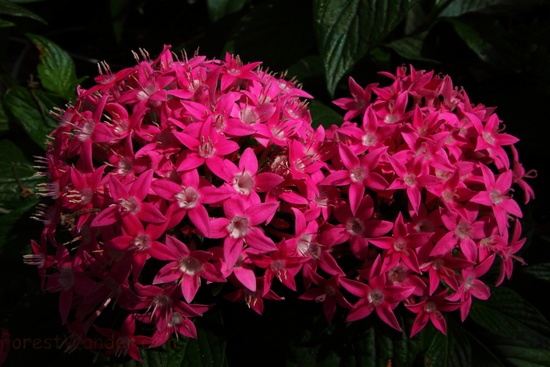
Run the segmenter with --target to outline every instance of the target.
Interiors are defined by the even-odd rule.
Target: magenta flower
[[[404,287],[393,285],[388,285],[385,273],[375,276],[371,276],[367,283],[362,282],[345,278],[340,281],[341,285],[352,294],[360,298],[355,304],[345,320],[350,321],[355,321],[367,317],[374,311],[386,324],[399,331],[402,330],[396,317],[393,311],[399,303],[411,295],[414,291],[414,287]]]
[[[161,347],[173,337],[197,338],[198,332],[193,320],[217,305],[220,297],[245,304],[258,315],[273,301],[285,301],[275,291],[279,286],[296,299],[321,303],[326,322],[332,322],[339,308],[347,312],[347,322],[375,316],[397,331],[403,330],[398,319],[413,314],[412,338],[430,322],[442,333],[446,332],[445,314],[459,309],[464,321],[475,299],[486,300],[491,296],[484,277],[492,266],[500,266],[496,286],[511,277],[515,263],[525,264],[519,253],[526,242],[521,233],[522,210],[512,193],[521,188],[523,204],[536,197],[527,181],[537,174],[524,168],[514,145],[518,139],[505,133],[493,108],[473,104],[464,90],[454,86],[451,77],[409,67],[379,74],[390,79],[389,85],[372,84],[362,87],[351,76],[348,80],[351,95],[333,101],[344,110],[343,119],[328,127],[313,123],[307,100],[313,98],[295,82],[260,69],[261,62],[243,63],[239,57],[227,53],[222,61],[195,54],[178,59],[167,45],[154,60],[144,51],[136,55],[137,65],[114,73],[105,62],[91,89],[78,88],[75,103],[53,113],[60,123],[50,135],[45,157],[36,159],[43,181],[38,190],[44,201],[33,216],[44,225],[40,238],[31,242],[32,253],[24,255],[24,263],[37,267],[44,291],[58,293],[60,318],[70,332],[69,349],[102,336],[112,342],[106,352],[140,361],[140,347]]]
[[[442,291],[442,292],[429,296],[417,303],[413,304],[406,304],[407,308],[416,314],[416,315],[410,334],[411,338],[420,332],[426,326],[429,320],[434,325],[437,330],[446,335],[447,331],[446,319],[442,312],[450,312],[459,308],[461,304],[449,302],[447,298],[447,291]]]
[[[159,260],[168,261],[158,272],[153,281],[153,284],[159,284],[177,282],[181,285],[182,294],[187,302],[191,303],[199,289],[202,278],[212,282],[224,282],[221,272],[209,261],[213,255],[207,251],[197,250],[191,251],[186,245],[177,239],[171,236],[166,236],[166,246],[158,247],[151,251],[152,256]]]
[[[122,220],[122,218],[128,215],[135,215],[141,220],[150,223],[160,223],[166,220],[165,216],[161,212],[158,207],[152,203],[144,201],[149,192],[151,183],[153,179],[153,171],[150,170],[138,176],[128,190],[115,176],[110,176],[110,181],[108,187],[114,203],[99,213],[93,220],[91,225],[99,227],[112,225]]]
[[[141,354],[137,345],[146,345],[150,343],[150,337],[139,335],[135,335],[136,327],[135,323],[136,323],[135,319],[131,314],[124,320],[120,331],[101,327],[95,327],[96,331],[108,339],[109,343],[106,343],[108,354],[113,354],[117,357],[128,355],[138,362],[141,362]]]
[[[481,191],[471,198],[472,202],[488,206],[492,208],[500,233],[503,234],[508,225],[508,214],[521,218],[523,216],[521,209],[516,201],[511,197],[507,195],[512,185],[513,173],[510,169],[500,174],[496,178],[492,171],[484,164],[480,164],[481,169],[485,186],[485,190]]]
[[[224,257],[227,267],[230,268],[234,266],[245,246],[250,247],[256,250],[260,253],[276,250],[276,246],[272,239],[265,234],[258,226],[272,217],[275,213],[279,205],[278,203],[261,203],[246,205],[243,201],[235,199],[227,199],[223,205],[224,213],[226,217],[213,219],[211,223],[211,236],[214,238],[224,238]]]

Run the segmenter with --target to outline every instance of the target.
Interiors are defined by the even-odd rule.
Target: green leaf
[[[497,68],[514,72],[521,66],[518,60],[521,55],[519,50],[511,44],[506,38],[507,33],[499,25],[492,23],[490,18],[481,16],[472,19],[469,22],[451,18],[446,19],[446,22],[450,23],[458,35],[475,54],[483,61]]]
[[[469,339],[463,328],[459,325],[448,322],[447,327],[447,335],[442,334],[431,325],[425,331],[431,335],[431,342],[424,357],[424,366],[429,367],[453,367],[472,366],[472,360],[471,345]]]
[[[117,45],[121,43],[124,26],[128,13],[127,9],[130,4],[130,0],[110,0],[109,5],[112,22],[112,27],[115,38]]]
[[[40,63],[37,67],[38,75],[40,79],[42,86],[56,95],[67,100],[74,99],[76,92],[76,87],[79,82],[76,76],[76,68],[74,62],[67,52],[46,38],[38,35],[27,34],[28,38],[35,44],[40,53]]]
[[[21,17],[28,18],[39,21],[44,24],[48,24],[43,18],[21,6],[14,3],[14,2],[7,0],[0,0],[0,14],[3,14],[16,17]]]
[[[384,39],[403,20],[411,6],[411,2],[407,0],[397,0],[393,1],[377,0],[314,0],[314,9],[315,28],[318,40],[320,52],[324,63],[327,88],[330,94],[334,93],[337,84],[346,73],[361,59],[366,56],[369,50]]]
[[[309,108],[311,113],[314,127],[321,125],[326,128],[327,128],[333,125],[340,125],[342,121],[342,116],[334,109],[317,100],[312,100],[309,104]]]
[[[220,313],[213,310],[211,310],[196,322],[198,337],[194,339],[183,337],[169,339],[162,347],[152,349],[144,348],[140,349],[142,359],[141,363],[131,360],[124,363],[109,363],[108,366],[113,367],[187,367],[191,366],[196,367],[227,367],[227,362],[225,354],[225,341],[222,339],[220,329],[221,318]]]
[[[546,282],[550,282],[550,263],[539,263],[541,264],[529,265],[530,266],[520,268],[522,273],[526,274],[535,278]]]
[[[15,252],[21,252],[24,247],[22,244],[26,244],[34,232],[29,230],[29,214],[38,203],[38,199],[34,198],[30,198],[19,207],[6,214],[0,215],[0,254],[3,254],[8,251]]]
[[[422,56],[422,49],[425,37],[429,33],[426,31],[415,35],[402,38],[393,41],[384,45],[390,48],[403,58],[414,61],[424,61],[436,63],[439,63],[439,61]]]
[[[448,3],[440,14],[440,16],[449,17],[456,17],[466,13],[479,11],[503,3],[509,3],[509,0],[457,0],[449,1],[441,0],[440,3]]]
[[[247,1],[248,0],[207,0],[208,10],[210,18],[213,22],[215,22],[224,17],[230,14],[237,12],[243,8]]]
[[[222,340],[219,334],[206,327],[197,327],[198,335],[197,339],[190,339],[180,340],[175,348],[172,348],[172,352],[169,356],[169,362],[168,366],[179,366],[183,367],[187,366],[208,367],[224,367],[228,364],[225,355],[225,341]],[[211,317],[213,315],[207,315]]]
[[[1,19],[0,20],[0,28],[4,28],[11,27],[15,25],[15,23]]]
[[[43,180],[39,177],[35,176],[36,170],[26,157],[23,151],[16,144],[9,140],[4,139],[0,141],[0,157],[9,157],[9,159],[0,159],[0,208],[4,211],[10,211],[21,206],[26,206],[30,198],[32,199],[36,184]]]
[[[238,54],[243,62],[263,61],[262,68],[275,72],[279,72],[286,69],[303,58],[317,52],[315,45],[315,38],[311,25],[311,12],[310,5],[307,1],[284,0],[268,0],[260,2],[246,12],[237,22],[228,38],[228,42],[224,46],[226,51]],[[219,28],[213,27],[219,33]]]
[[[497,335],[509,338],[520,338],[524,343],[537,348],[546,348],[550,349],[550,324],[539,311],[511,289],[503,287],[499,287],[494,289],[491,296],[487,301],[481,302],[474,302],[469,317],[475,322]]]
[[[55,122],[49,114],[49,112],[54,105],[50,99],[43,93],[37,90],[31,90],[21,87],[15,87],[9,91],[5,98],[5,106],[11,114],[13,119],[22,127],[33,141],[42,149],[46,149],[46,135],[52,131],[52,127],[55,126]]]
[[[4,105],[4,101],[0,98],[0,134],[9,131],[10,127],[9,126],[9,121],[7,116],[6,113]]]
[[[550,360],[550,350],[545,348],[535,348],[518,345],[519,340],[509,340],[509,344],[498,344],[498,348],[504,359],[510,362],[515,366],[520,367],[547,367]]]
[[[286,77],[291,79],[295,79],[299,82],[303,81],[308,78],[312,78],[324,75],[323,74],[323,68],[321,58],[317,55],[311,55],[301,59],[296,63],[292,65],[288,68],[286,73]]]

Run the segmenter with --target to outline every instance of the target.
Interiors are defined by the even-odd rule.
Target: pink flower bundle
[[[38,266],[46,292],[58,292],[61,320],[73,333],[73,343],[85,342],[98,334],[115,341],[109,351],[140,360],[139,345],[154,347],[162,345],[174,334],[197,337],[193,320],[209,310],[214,289],[230,300],[244,303],[261,315],[265,300],[283,300],[278,289],[294,291],[300,299],[319,302],[329,323],[339,308],[351,322],[374,313],[392,328],[402,331],[394,312],[400,304],[416,316],[410,335],[415,336],[430,320],[439,331],[446,333],[444,313],[459,310],[463,320],[468,314],[473,298],[487,299],[491,293],[482,278],[494,264],[500,269],[497,286],[512,275],[514,261],[524,263],[517,254],[526,240],[521,238],[521,207],[512,195],[516,187],[522,189],[525,204],[535,195],[524,179],[535,175],[523,169],[514,146],[518,139],[504,132],[494,109],[471,103],[465,91],[454,87],[449,77],[403,67],[394,74],[382,73],[392,81],[390,85],[369,84],[364,88],[349,78],[350,96],[333,102],[346,111],[343,121],[326,128],[313,125],[307,102],[312,97],[292,81],[260,69],[260,62],[246,64],[228,53],[224,60],[211,60],[199,55],[176,57],[167,45],[154,61],[142,50],[136,66],[113,73],[103,62],[94,87],[79,90],[76,102],[55,112],[58,122],[45,156],[39,160],[46,182],[40,189],[52,202],[39,208],[36,216],[45,223],[41,238],[32,242],[34,253],[25,256],[27,262]],[[122,315],[122,323],[107,325],[106,310]]]

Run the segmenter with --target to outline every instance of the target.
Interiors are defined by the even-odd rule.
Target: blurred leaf
[[[550,350],[546,348],[534,348],[521,345],[521,338],[508,340],[508,343],[500,344],[502,343],[497,343],[498,350],[502,354],[503,358],[510,362],[515,366],[520,367],[548,367],[550,359]]]
[[[247,2],[247,0],[207,0],[209,16],[212,21],[215,22],[227,15],[237,12],[242,9]]]
[[[438,2],[443,3],[445,7],[439,16],[446,17],[456,17],[466,13],[478,11],[483,10],[492,6],[498,5],[504,3],[509,3],[509,0],[454,0],[450,1],[442,0]]]
[[[46,95],[37,90],[31,90],[21,87],[15,87],[5,97],[5,106],[11,113],[16,122],[22,127],[33,141],[40,147],[46,149],[46,135],[50,133],[55,122],[49,114],[50,109],[53,107],[52,101],[48,99]]]
[[[415,35],[398,39],[385,45],[390,48],[402,57],[408,60],[417,61],[426,61],[430,62],[439,63],[438,61],[422,56],[422,49],[425,38],[428,32],[427,31]]]
[[[110,0],[109,2],[110,12],[112,23],[113,32],[117,43],[120,43],[122,39],[122,34],[124,26],[125,21],[127,16],[127,12],[126,10],[129,4],[130,4],[130,0]]]
[[[382,0],[314,0],[314,9],[315,28],[319,45],[320,53],[324,63],[327,88],[330,94],[334,93],[337,84],[341,79],[358,61],[364,57],[373,46],[380,42],[403,20],[411,6],[411,2],[407,0],[386,1]]]
[[[313,345],[304,344],[292,345],[292,351],[295,357],[287,361],[287,367],[303,367],[307,366],[326,367],[334,367],[341,366],[341,357],[336,352],[336,348],[325,348],[320,342]],[[311,332],[305,331],[304,335],[308,340],[312,338]]]
[[[6,20],[0,19],[0,28],[2,28],[11,27],[15,25],[15,23],[7,21]]]
[[[309,104],[309,108],[311,113],[314,127],[321,125],[326,128],[330,127],[332,125],[340,125],[342,121],[342,116],[334,109],[317,100],[312,100]]]
[[[233,29],[228,42],[225,46],[225,50],[239,55],[244,62],[263,61],[262,68],[275,72],[281,72],[305,57],[315,52],[315,38],[311,28],[311,13],[310,4],[306,1],[282,0],[267,0],[254,6],[240,18]]]
[[[35,176],[36,171],[33,167],[32,163],[28,161],[20,147],[11,141],[4,138],[0,143],[0,157],[9,157],[9,159],[0,159],[0,207],[4,210],[12,210],[25,205],[35,196],[30,193],[35,191],[35,185],[43,180],[39,177]],[[26,194],[27,199],[23,198]]]
[[[486,18],[474,19],[470,22],[449,18],[446,21],[451,24],[458,35],[475,54],[483,61],[497,68],[515,71],[519,66],[515,58],[515,53],[519,51],[509,43],[499,26],[488,23]]]
[[[298,83],[308,78],[317,77],[323,75],[323,68],[321,58],[317,55],[310,55],[300,60],[296,63],[290,66],[287,70],[286,77],[291,78],[297,79]]]
[[[357,324],[337,325],[329,327],[316,335],[310,330],[306,330],[298,343],[294,343],[292,349],[294,357],[287,362],[287,367],[311,366],[320,367],[346,367],[350,366],[373,367],[385,367],[390,365],[399,366],[413,366],[415,360],[417,359],[421,344],[419,338],[411,339],[404,332],[400,333],[390,329],[385,325],[379,324],[375,326],[365,324],[361,322]]]
[[[550,263],[539,263],[541,264],[530,265],[526,267],[522,267],[520,271],[523,273],[533,277],[539,280],[545,281],[546,282],[550,282]]]
[[[67,52],[46,38],[38,35],[27,34],[28,38],[35,44],[40,53],[40,63],[37,67],[38,75],[42,85],[45,89],[52,92],[56,95],[67,100],[74,99],[76,92],[76,87],[79,82],[76,76],[76,70],[74,62]]]
[[[161,347],[152,349],[144,348],[140,348],[142,362],[131,360],[121,363],[109,363],[108,366],[115,367],[223,367],[227,367],[227,361],[225,355],[225,341],[221,338],[220,334],[217,330],[219,326],[213,323],[222,321],[215,319],[221,317],[214,311],[212,311],[196,323],[198,336],[197,339],[193,339],[185,337],[181,337],[177,340],[173,338],[169,340]],[[105,366],[105,362],[98,365]]]
[[[21,17],[33,19],[45,24],[48,24],[43,18],[21,6],[16,4],[12,1],[8,0],[0,0],[0,14],[3,14],[16,17]]]
[[[487,301],[481,302],[474,302],[469,317],[478,324],[497,335],[510,338],[518,338],[528,345],[539,348],[550,348],[550,324],[539,311],[511,289],[502,287],[494,288],[491,296]]]
[[[0,215],[0,255],[6,251],[15,249],[20,252],[23,248],[22,243],[26,243],[29,239],[24,236],[28,236],[31,232],[29,231],[28,214],[38,203],[38,199],[34,198],[30,198],[29,200],[23,202],[22,205],[6,214]],[[8,248],[8,246],[13,246],[12,248]]]
[[[8,118],[4,107],[4,102],[0,97],[0,134],[6,132],[10,129],[9,124]]]

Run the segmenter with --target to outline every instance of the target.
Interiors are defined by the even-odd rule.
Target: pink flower
[[[276,203],[260,203],[247,205],[243,201],[236,199],[227,199],[223,204],[224,213],[226,217],[213,219],[211,223],[211,236],[214,238],[224,238],[224,257],[227,267],[232,268],[237,261],[245,245],[254,249],[261,253],[276,250],[276,246],[272,239],[265,234],[258,226],[272,217],[280,204]]]
[[[352,309],[353,307],[351,303],[349,303],[340,290],[341,285],[340,283],[342,276],[340,275],[333,275],[328,280],[315,273],[313,273],[313,282],[316,286],[311,288],[302,294],[299,298],[305,300],[313,300],[323,304],[323,310],[326,320],[330,323],[332,321],[338,305],[346,309]]]
[[[414,287],[406,288],[387,284],[385,274],[383,273],[378,276],[373,277],[369,280],[368,284],[361,282],[345,278],[341,280],[342,286],[353,295],[359,297],[359,301],[354,304],[352,309],[347,316],[346,321],[355,321],[367,317],[374,311],[386,324],[399,331],[402,330],[396,317],[393,311],[399,303],[411,295],[414,291]]]
[[[508,226],[508,214],[521,218],[523,216],[520,208],[517,202],[511,197],[507,195],[512,186],[513,172],[508,170],[500,174],[496,178],[492,171],[484,164],[480,164],[481,169],[485,186],[485,190],[480,192],[470,199],[473,202],[488,206],[492,208],[501,235]]]
[[[93,220],[91,225],[99,227],[112,225],[119,221],[124,217],[128,215],[134,215],[145,222],[152,223],[160,223],[166,220],[165,216],[161,212],[158,207],[152,203],[144,201],[149,192],[151,183],[153,179],[153,171],[150,170],[138,176],[128,190],[115,176],[110,176],[109,189],[111,195],[114,202],[113,205],[109,206],[98,214]]]
[[[306,100],[313,98],[296,83],[260,69],[261,62],[243,63],[239,57],[227,53],[222,61],[199,55],[178,59],[167,45],[154,60],[143,50],[136,57],[136,66],[114,73],[102,62],[96,85],[87,90],[79,87],[75,103],[53,113],[60,123],[50,136],[46,157],[37,159],[44,182],[38,188],[44,200],[33,215],[44,227],[39,240],[31,241],[32,253],[24,255],[24,262],[37,267],[44,290],[59,294],[59,315],[70,333],[69,350],[92,340],[92,330],[113,341],[106,353],[140,359],[139,347],[160,347],[172,337],[196,338],[198,333],[193,319],[206,313],[220,298],[243,303],[260,315],[270,300],[285,300],[274,291],[278,281],[291,297],[321,303],[326,320],[331,323],[340,306],[351,322],[374,315],[394,329],[401,330],[395,310],[402,305],[415,316],[410,336],[418,334],[430,321],[440,332],[446,333],[445,314],[459,308],[462,320],[468,315],[474,298],[485,300],[491,296],[484,278],[496,259],[501,259],[497,285],[510,278],[515,263],[525,264],[518,254],[526,240],[521,238],[521,208],[512,194],[519,186],[524,204],[535,196],[527,181],[536,174],[523,168],[514,145],[518,139],[505,133],[493,108],[473,104],[464,90],[454,86],[450,77],[408,66],[379,74],[390,79],[390,84],[359,85],[351,76],[348,80],[351,95],[333,101],[345,111],[341,123],[316,128]],[[107,324],[116,318],[122,325]],[[192,303],[200,299],[209,304]]]
[[[158,284],[176,282],[180,283],[183,296],[188,303],[191,303],[199,289],[201,278],[214,282],[224,282],[225,280],[222,276],[220,271],[209,261],[212,257],[212,253],[200,250],[191,251],[184,243],[171,236],[166,235],[166,246],[159,246],[151,251],[152,256],[157,259],[169,262],[160,269],[153,280],[153,284]]]
[[[460,304],[449,302],[447,298],[447,292],[445,289],[444,291],[427,297],[419,302],[414,304],[406,304],[407,308],[416,314],[416,315],[410,334],[411,338],[420,332],[426,326],[429,320],[434,325],[437,330],[446,335],[447,331],[446,319],[442,312],[450,312],[459,308]]]
[[[128,355],[138,362],[141,362],[141,354],[137,345],[146,345],[150,343],[150,337],[139,335],[135,335],[136,328],[135,319],[131,314],[124,320],[120,331],[110,329],[101,327],[95,327],[96,331],[109,340],[105,344],[107,347],[107,353],[115,355],[117,357]]]

